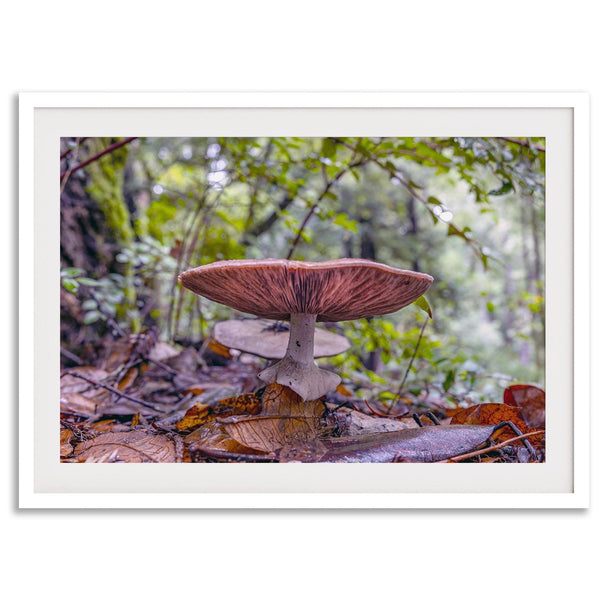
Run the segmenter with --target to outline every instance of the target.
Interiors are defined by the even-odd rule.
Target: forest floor
[[[334,392],[314,402],[301,402],[290,389],[273,383],[266,387],[256,376],[265,362],[245,354],[232,358],[226,348],[209,344],[199,348],[189,345],[181,349],[159,341],[149,332],[113,341],[97,364],[64,368],[61,373],[60,424],[60,456],[62,462],[501,462],[543,462],[545,458],[545,392],[532,386],[518,385],[508,387],[502,403],[449,407],[418,405],[409,408],[360,400],[343,384]],[[66,362],[76,363],[78,358],[66,352]]]

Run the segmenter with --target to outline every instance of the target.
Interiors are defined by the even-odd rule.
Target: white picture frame
[[[26,93],[19,96],[19,305],[19,508],[584,508],[589,506],[590,312],[589,98],[581,93],[337,93]],[[352,465],[278,464],[66,464],[59,461],[57,425],[59,412],[59,176],[58,152],[60,136],[117,136],[342,135],[388,135],[539,136],[547,138],[547,425],[548,451],[545,464],[363,464]]]

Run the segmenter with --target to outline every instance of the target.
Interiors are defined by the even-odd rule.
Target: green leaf
[[[433,315],[432,310],[425,296],[421,296],[416,301],[415,299],[414,304],[418,306],[420,308],[425,312],[427,313],[430,318],[433,318]]]
[[[447,374],[444,382],[443,383],[443,388],[445,392],[449,392],[448,391],[455,381],[455,372],[454,370],[450,370]]]
[[[83,322],[87,325],[91,324],[103,318],[103,315],[98,311],[90,311],[84,315]]]
[[[504,195],[505,194],[514,190],[513,184],[509,181],[505,181],[499,189],[493,190],[489,192],[489,195],[496,196]]]
[[[72,293],[76,293],[79,288],[79,285],[77,281],[69,278],[66,278],[62,280],[62,286],[68,291]]]
[[[66,268],[61,270],[61,277],[70,278],[74,278],[79,276],[83,274],[83,269],[72,267],[68,268]]]
[[[495,306],[492,302],[488,301],[486,304],[486,307],[489,312],[492,313],[494,312]]]
[[[349,231],[358,232],[357,223],[358,222],[348,219],[347,215],[343,213],[338,213],[333,221],[334,224],[340,226]]]
[[[78,283],[91,287],[95,287],[103,285],[99,282],[90,278],[82,277],[78,279]]]
[[[92,299],[87,299],[89,300],[85,300],[82,304],[82,309],[86,311],[97,309],[98,306],[96,300]]]
[[[325,138],[322,143],[321,153],[324,158],[334,159],[336,152],[337,148],[336,147],[336,143],[330,138]]]

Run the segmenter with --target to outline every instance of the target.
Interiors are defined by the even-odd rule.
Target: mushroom
[[[262,319],[232,319],[225,321],[220,321],[214,326],[213,338],[223,346],[267,359],[281,359],[285,356],[289,340],[289,325],[285,323],[275,323]],[[314,347],[314,358],[334,356],[349,349],[350,343],[347,338],[322,328],[315,328]]]
[[[393,313],[417,300],[430,286],[433,280],[430,275],[399,269],[364,259],[340,259],[322,262],[308,262],[274,259],[218,261],[186,271],[178,277],[184,287],[211,300],[266,319],[290,320],[290,334],[286,354],[282,359],[261,372],[258,377],[266,383],[278,383],[290,388],[306,401],[316,400],[337,387],[342,379],[336,374],[316,367],[313,351],[315,327],[317,321],[337,322]]]

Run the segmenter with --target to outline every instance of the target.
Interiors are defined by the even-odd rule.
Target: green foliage
[[[369,258],[395,266],[430,273],[436,282],[414,307],[386,317],[341,324],[352,342],[352,352],[330,361],[367,394],[369,389],[392,399],[401,391],[419,398],[428,393],[455,400],[468,395],[478,399],[497,398],[503,385],[512,379],[544,383],[544,296],[545,140],[536,138],[288,138],[164,138],[146,139],[85,167],[89,194],[100,207],[115,251],[107,275],[96,277],[65,266],[61,275],[62,286],[82,298],[86,322],[93,326],[113,316],[126,330],[155,325],[162,337],[198,339],[206,335],[216,319],[229,317],[233,311],[180,290],[175,276],[187,268],[217,260],[289,256],[306,260],[324,260],[348,256]],[[431,306],[435,306],[435,317],[421,333],[422,320],[432,316]],[[94,140],[96,150],[111,140]]]

